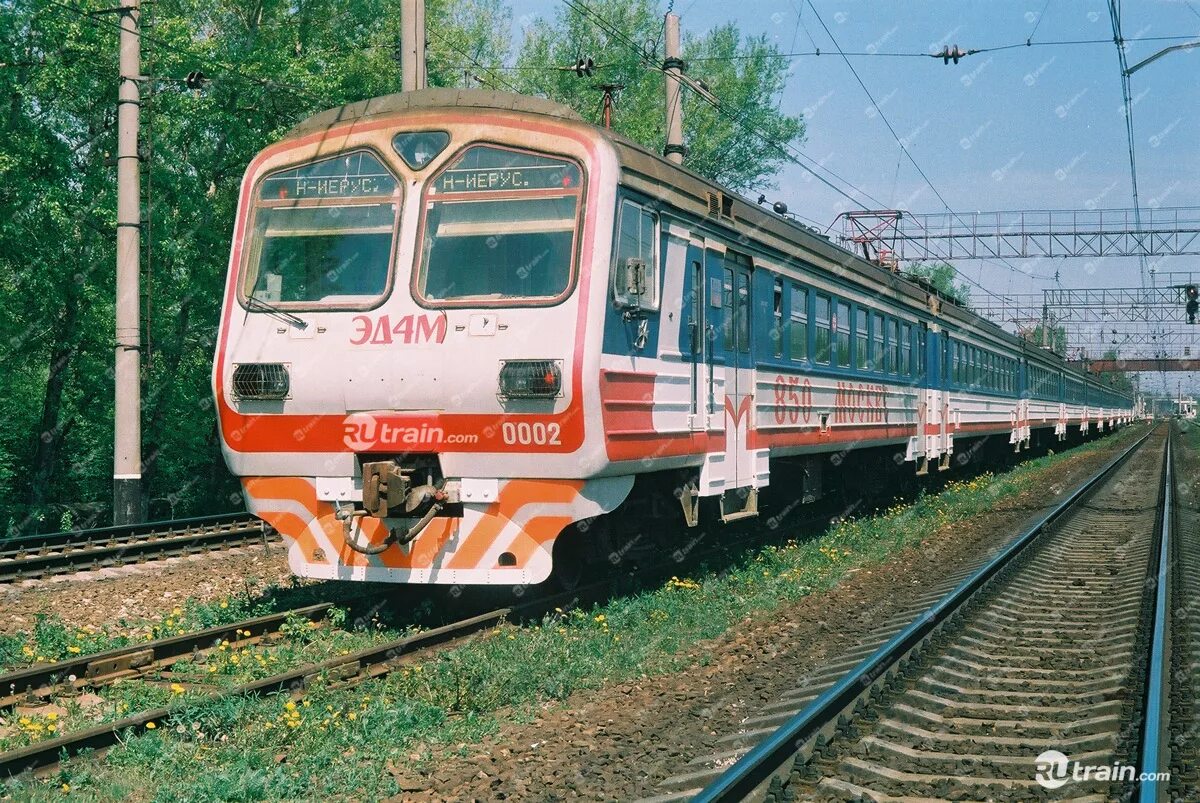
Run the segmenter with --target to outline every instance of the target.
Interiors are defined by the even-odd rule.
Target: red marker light
[[[568,175],[564,175],[561,182],[563,187],[566,188],[571,186],[571,177]]]
[[[551,371],[547,371],[544,375],[543,379],[547,386],[554,384],[555,378],[555,374]]]
[[[288,192],[286,187],[280,187],[278,194],[280,199],[286,199],[288,196]]]

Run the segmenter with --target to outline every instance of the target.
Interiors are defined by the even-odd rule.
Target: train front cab
[[[309,577],[414,583],[519,585],[540,582],[550,574],[552,544],[564,527],[615,509],[632,488],[631,476],[603,476],[603,434],[586,420],[594,410],[599,338],[588,333],[607,305],[616,164],[610,150],[589,128],[565,118],[478,107],[416,108],[408,97],[393,113],[375,104],[318,116],[253,161],[244,179],[213,377],[224,453],[232,471],[241,478],[249,508],[286,536],[292,572]]]

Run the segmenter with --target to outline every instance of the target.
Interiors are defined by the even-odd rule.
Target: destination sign
[[[310,200],[336,198],[388,197],[395,193],[397,186],[395,178],[370,154],[358,152],[275,173],[267,177],[261,185],[260,196],[263,200]]]
[[[482,146],[469,149],[434,181],[438,192],[490,192],[518,190],[579,189],[579,168],[573,164],[536,155]]]

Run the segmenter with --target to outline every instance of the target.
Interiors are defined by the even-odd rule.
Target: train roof
[[[504,92],[473,89],[427,89],[412,92],[391,94],[351,103],[316,114],[302,121],[287,133],[290,138],[322,130],[339,123],[388,115],[413,110],[437,108],[486,108],[549,116],[586,124],[579,114],[566,105],[540,98]]]
[[[426,89],[413,92],[397,93],[350,103],[311,116],[290,129],[288,138],[323,130],[340,123],[433,108],[483,108],[552,117],[576,123],[611,142],[621,164],[626,183],[664,201],[668,195],[673,204],[736,232],[739,225],[752,227],[758,240],[781,254],[802,257],[838,275],[850,275],[867,284],[880,287],[916,306],[928,307],[933,291],[897,273],[868,261],[800,223],[767,210],[683,166],[677,165],[618,133],[591,125],[567,105],[541,98],[505,92],[477,89]],[[1030,345],[988,319],[943,297],[938,315],[966,329],[1003,341],[1033,360],[1099,384],[1095,378],[1075,371],[1058,355]]]

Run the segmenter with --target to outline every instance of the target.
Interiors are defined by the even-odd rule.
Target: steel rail
[[[834,727],[847,709],[871,689],[878,678],[894,671],[902,660],[919,646],[1030,544],[1050,525],[1071,511],[1128,459],[1153,433],[1153,428],[1082,484],[1065,499],[1025,530],[996,556],[897,635],[860,663],[836,684],[772,733],[693,798],[694,803],[729,803],[744,800],[782,768],[810,740],[828,728]]]
[[[1164,456],[1163,489],[1157,563],[1153,576],[1156,584],[1152,631],[1141,737],[1141,749],[1138,768],[1145,778],[1139,781],[1137,799],[1142,803],[1153,803],[1166,799],[1167,783],[1158,779],[1170,770],[1170,758],[1168,724],[1171,630],[1170,622],[1173,551],[1172,533],[1174,512],[1172,503],[1174,492],[1172,442],[1172,425],[1168,423],[1168,438]]]
[[[149,723],[168,719],[174,714],[196,705],[242,696],[284,692],[291,694],[300,693],[311,683],[325,676],[333,676],[343,681],[358,677],[365,679],[385,675],[398,665],[399,660],[421,650],[464,638],[500,622],[512,612],[508,607],[364,649],[357,652],[298,667],[284,672],[169,706],[138,712],[120,720],[69,733],[0,754],[0,778],[42,771],[57,764],[63,755],[73,755],[84,749],[104,750],[119,742],[126,732],[143,733]]]
[[[168,666],[178,660],[209,652],[225,641],[235,645],[259,641],[265,636],[279,631],[289,619],[296,617],[310,621],[319,621],[332,607],[332,603],[321,603],[169,637],[129,645],[48,664],[34,666],[0,675],[0,713],[23,703],[33,703],[67,687],[76,690],[104,685],[116,679],[142,675]]]
[[[35,552],[27,542],[14,548],[7,548],[12,541],[0,542],[0,583],[13,582],[18,580],[140,562],[156,556],[171,556],[208,551],[228,545],[273,537],[273,530],[257,519],[243,515],[205,523],[192,522],[174,530],[142,530],[135,533],[111,534],[101,543],[94,535],[78,541],[61,541],[62,533],[53,534],[55,540],[32,539],[37,545]]]
[[[193,527],[209,527],[215,525],[258,521],[254,516],[244,512],[231,512],[222,514],[171,520],[162,520],[144,523],[19,536],[0,539],[0,552],[5,553],[22,550],[38,550],[50,547],[92,542],[100,540],[109,541],[140,535],[149,535],[170,533]]]

